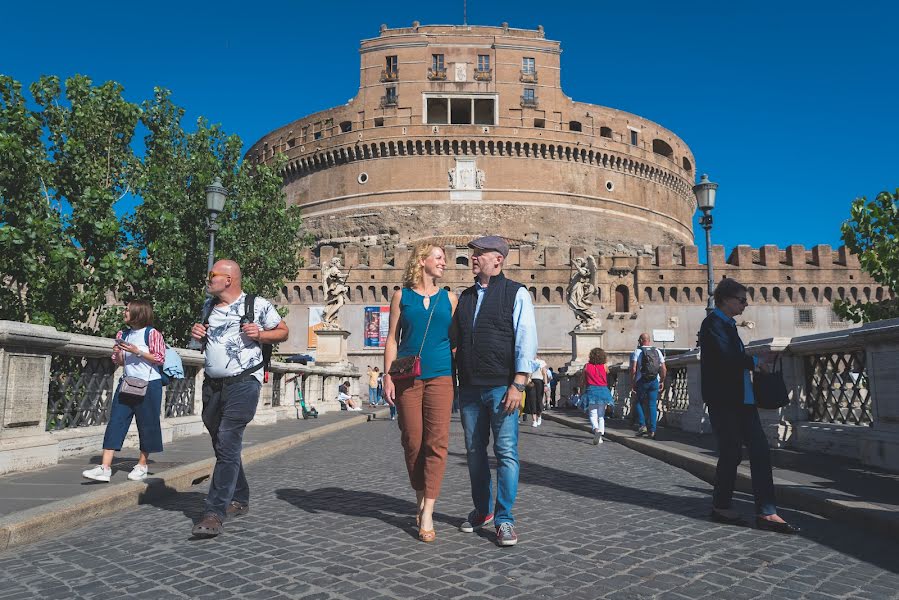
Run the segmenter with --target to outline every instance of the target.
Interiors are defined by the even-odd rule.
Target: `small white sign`
[[[675,334],[674,330],[666,329],[653,329],[652,332],[653,341],[666,343],[675,341]]]

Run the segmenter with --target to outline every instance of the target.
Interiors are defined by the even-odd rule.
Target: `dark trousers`
[[[551,407],[556,407],[557,403],[557,390],[558,384],[554,379],[550,386],[550,403]]]
[[[163,445],[160,422],[162,395],[162,388],[161,381],[157,379],[149,382],[145,396],[138,400],[128,400],[127,397],[120,398],[121,381],[120,381],[113,398],[108,421],[104,436],[103,449],[120,451],[123,443],[131,424],[132,418],[136,419],[139,436],[140,450],[147,453],[158,453],[163,451]]]
[[[203,384],[203,421],[211,436],[216,461],[206,501],[206,512],[217,515],[224,520],[227,507],[232,500],[245,504],[249,502],[249,487],[244,472],[241,459],[242,437],[247,424],[253,419],[257,406],[261,384],[256,378],[251,377],[242,381],[226,384],[207,378]]]
[[[717,438],[719,453],[714,486],[713,507],[721,509],[730,509],[738,466],[742,460],[742,449],[744,445],[748,448],[753,492],[757,515],[769,515],[777,513],[769,446],[761,425],[757,409],[754,405],[725,406],[717,405],[709,405],[708,410],[712,426]]]

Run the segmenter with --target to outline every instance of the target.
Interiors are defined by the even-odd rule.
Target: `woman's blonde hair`
[[[423,268],[420,261],[428,258],[434,248],[438,246],[428,242],[423,242],[414,246],[412,253],[406,265],[403,280],[403,287],[412,288],[423,280]]]

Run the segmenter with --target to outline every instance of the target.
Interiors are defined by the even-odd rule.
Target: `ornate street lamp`
[[[712,312],[715,308],[713,296],[714,290],[714,282],[712,258],[712,250],[710,232],[712,227],[713,219],[711,213],[715,206],[716,192],[719,184],[709,181],[707,174],[703,174],[699,183],[692,188],[697,200],[698,209],[702,211],[703,215],[700,219],[700,223],[706,233],[707,274],[708,276],[708,300],[706,310],[707,314]]]
[[[226,198],[227,198],[227,190],[222,186],[220,177],[216,177],[211,185],[209,185],[205,188],[206,202],[207,209],[209,214],[207,224],[207,231],[209,235],[209,247],[207,272],[211,272],[214,262],[214,254],[215,234],[219,228],[217,221],[219,214],[223,211]]]

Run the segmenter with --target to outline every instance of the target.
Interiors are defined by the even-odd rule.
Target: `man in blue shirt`
[[[476,278],[475,283],[460,295],[453,326],[456,345],[456,366],[460,383],[459,394],[474,508],[459,529],[470,533],[494,522],[496,530],[496,543],[501,546],[515,545],[518,541],[512,509],[517,493],[519,474],[518,439],[518,413],[528,375],[536,369],[537,336],[535,315],[531,297],[523,285],[505,278],[502,268],[509,251],[508,242],[497,236],[487,236],[472,241],[472,271]],[[494,452],[497,462],[497,486],[495,504],[491,508],[491,477],[486,448],[492,430],[494,438]]]

